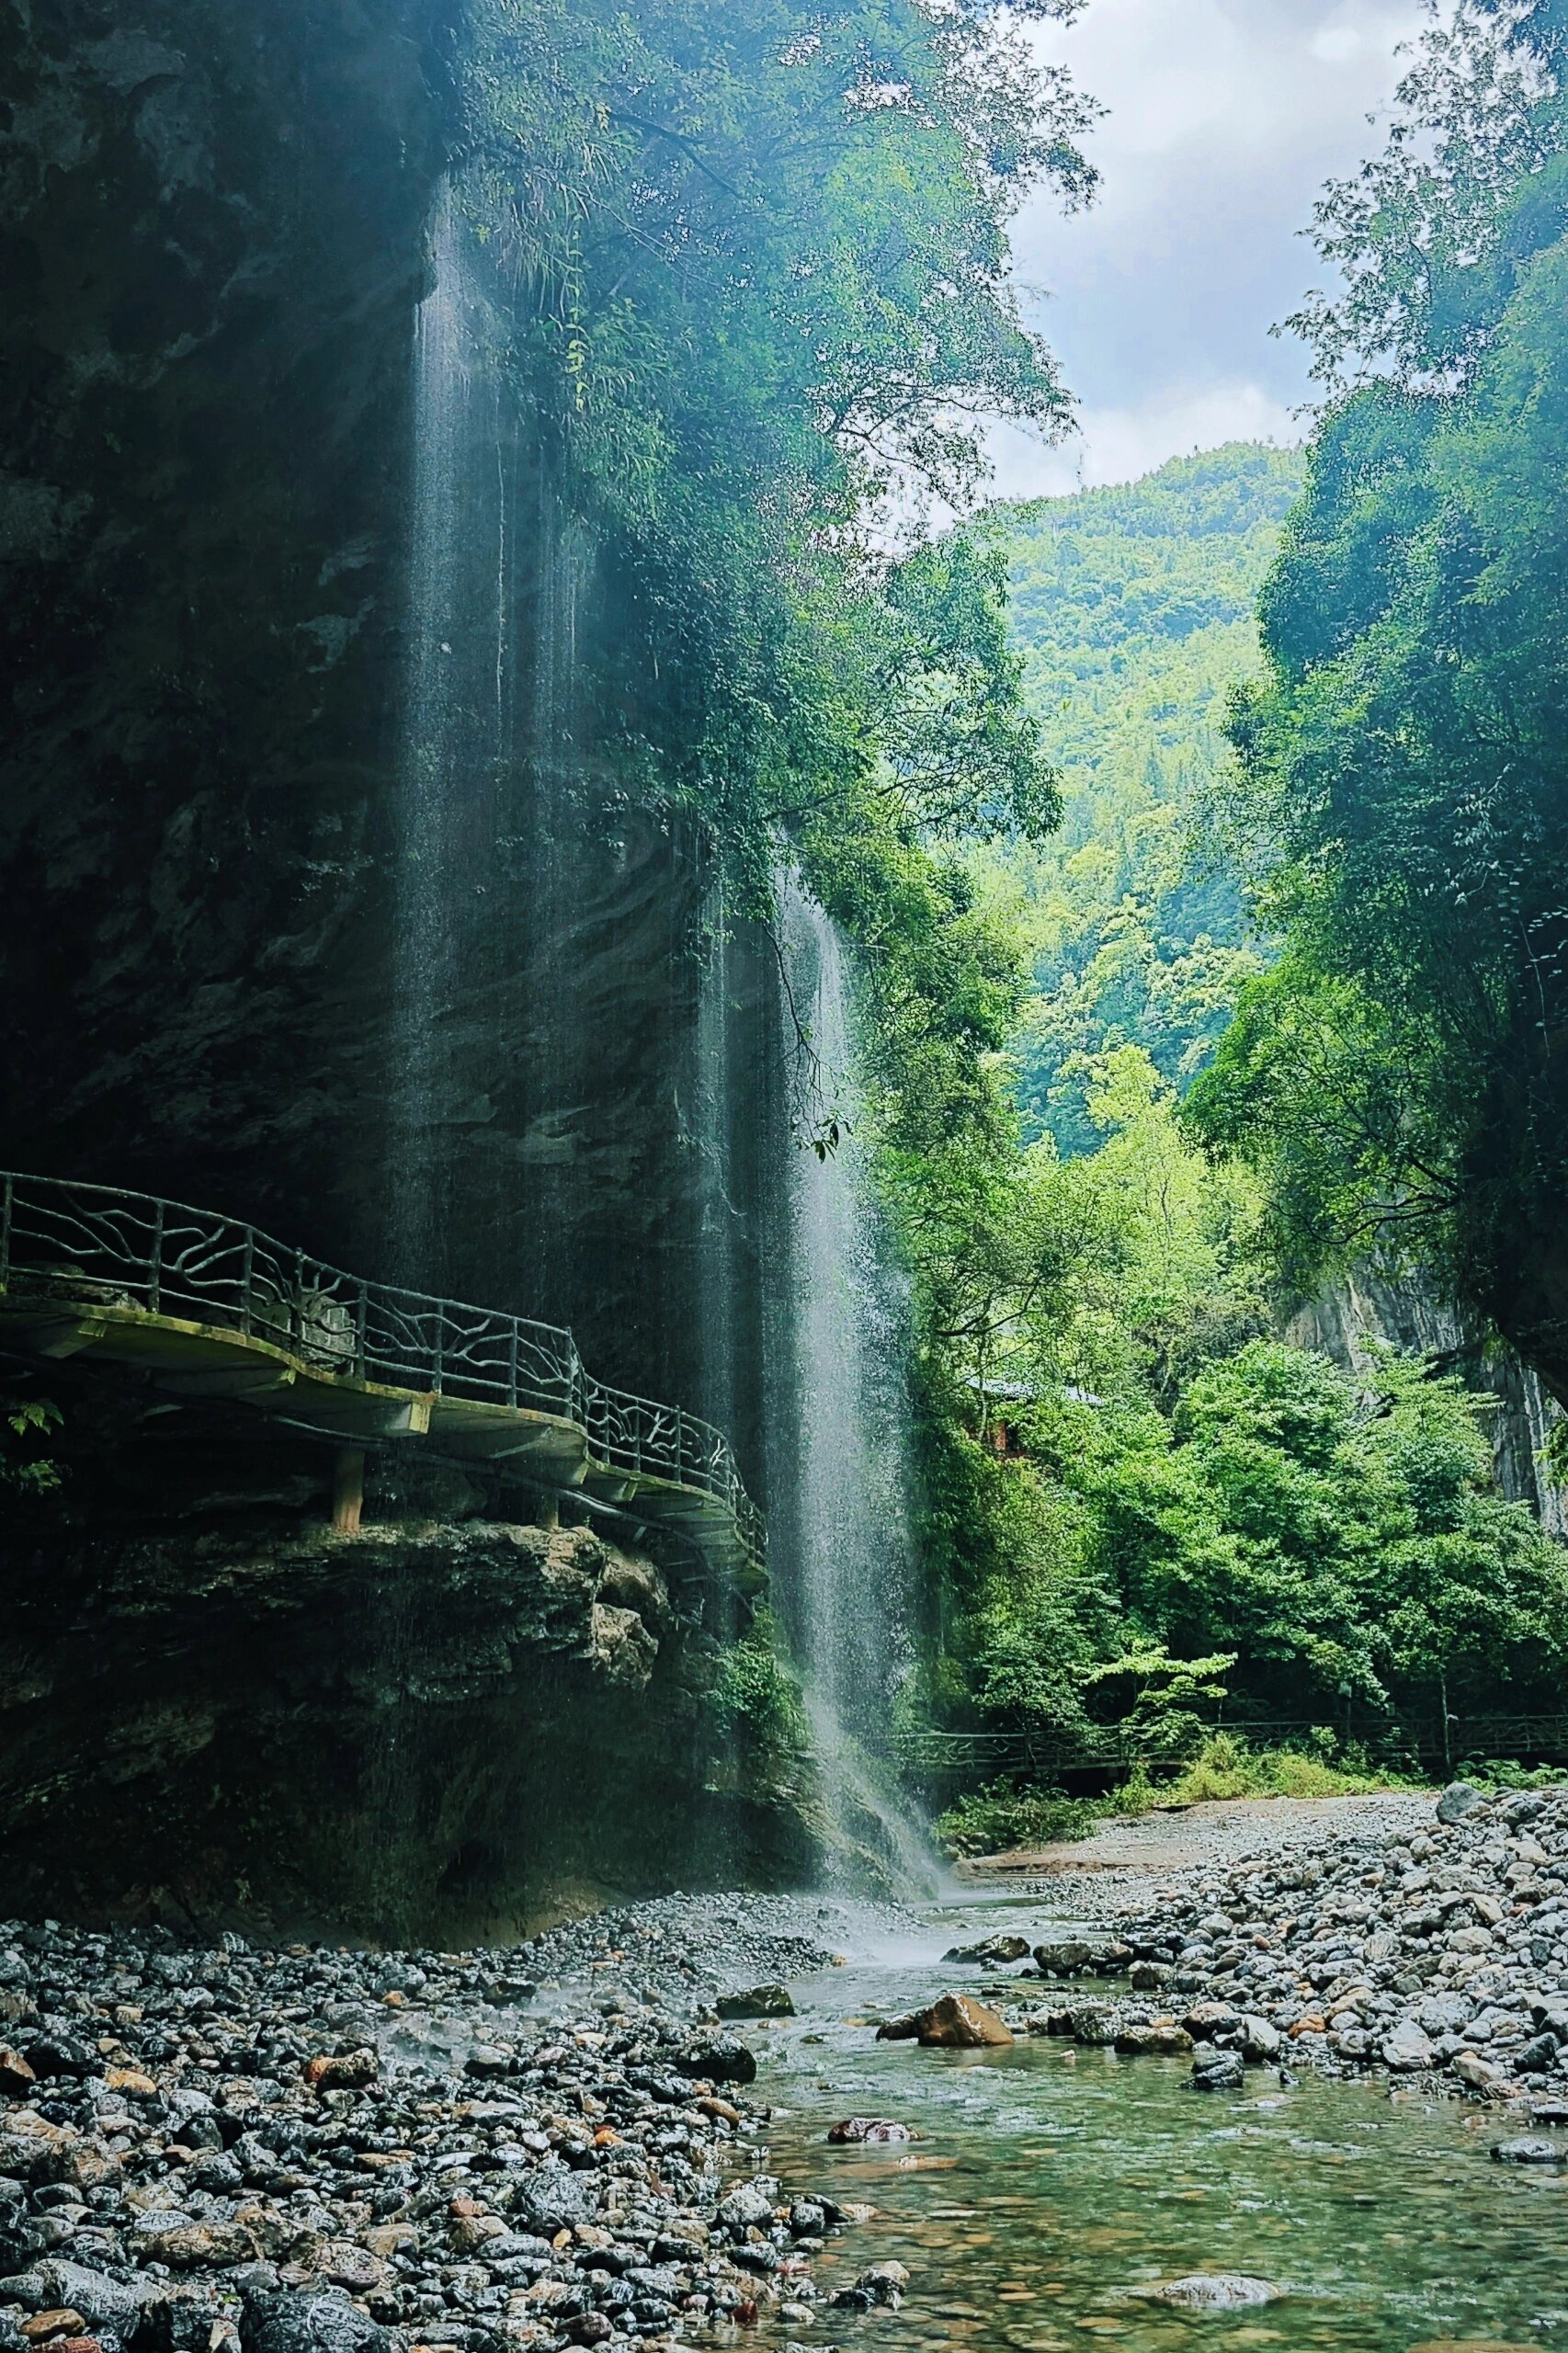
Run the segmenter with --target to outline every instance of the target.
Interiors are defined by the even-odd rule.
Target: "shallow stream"
[[[1038,1902],[930,1910],[921,1932],[851,1955],[847,1965],[793,1984],[799,2018],[748,2034],[761,2056],[756,2093],[775,2104],[769,2164],[790,2182],[877,2207],[876,2221],[832,2243],[817,2268],[824,2291],[874,2260],[899,2259],[913,2276],[902,2313],[822,2311],[813,2328],[778,2333],[874,2353],[1077,2353],[1099,2341],[1136,2353],[1190,2353],[1197,2346],[1324,2348],[1329,2353],[1449,2353],[1449,2348],[1568,2347],[1568,2179],[1494,2163],[1490,2145],[1507,2127],[1494,2113],[1403,2092],[1314,2081],[1282,2086],[1274,2069],[1253,2069],[1241,2095],[1191,2093],[1187,2062],[1124,2058],[1036,2037],[998,2052],[942,2052],[874,2041],[877,2020],[958,1987],[974,1991],[1013,1974],[940,1963],[946,1947],[1006,1928],[1055,1938],[1071,1927]],[[1273,2304],[1229,2313],[1195,2313],[1149,2301],[1151,2287],[1198,2271],[1249,2273],[1288,2291]],[[853,2113],[896,2119],[922,2136],[913,2146],[828,2147],[827,2126]]]

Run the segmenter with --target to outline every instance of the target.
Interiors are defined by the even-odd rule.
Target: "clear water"
[[[913,2275],[903,2313],[861,2316],[823,2309],[811,2330],[773,2324],[777,2336],[880,2353],[1075,2353],[1100,2341],[1137,2353],[1174,2353],[1200,2345],[1325,2348],[1326,2353],[1448,2353],[1448,2347],[1568,2347],[1568,2180],[1492,2162],[1499,2119],[1460,2104],[1308,2080],[1285,2088],[1273,2071],[1252,2070],[1241,2095],[1193,2095],[1185,2063],[1119,2058],[1038,2038],[998,2052],[939,2052],[874,2042],[876,2018],[959,1985],[973,1989],[1008,1975],[939,1964],[945,1945],[1017,1923],[1021,1933],[1062,1932],[1039,1907],[994,1905],[983,1914],[932,1913],[928,1929],[794,1988],[801,2016],[759,2035],[759,2095],[777,2103],[769,2161],[789,2181],[875,2205],[876,2220],[831,2244],[817,2271],[825,2290],[872,2261],[897,2258]],[[1193,2271],[1243,2271],[1289,2290],[1279,2302],[1231,2313],[1191,2313],[1147,2300],[1151,2286]],[[912,2147],[829,2148],[824,2135],[834,2119],[857,2112],[898,2119],[922,2134]]]

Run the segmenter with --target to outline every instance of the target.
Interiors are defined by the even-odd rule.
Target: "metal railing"
[[[759,1563],[766,1548],[764,1523],[741,1481],[728,1441],[719,1429],[682,1410],[609,1387],[587,1373],[569,1329],[349,1276],[242,1222],[145,1194],[83,1183],[11,1174],[0,1178],[0,1291],[26,1290],[80,1302],[128,1306],[233,1330],[271,1343],[318,1374],[547,1413],[583,1427],[594,1461],[613,1471],[669,1480],[716,1497],[729,1508],[744,1549]]]
[[[901,1768],[917,1774],[957,1776],[1012,1772],[1041,1775],[1070,1770],[1165,1764],[1176,1761],[1175,1754],[1151,1745],[1148,1735],[1112,1724],[1055,1733],[1045,1731],[972,1732],[910,1731],[892,1735],[891,1752]],[[1375,1751],[1415,1756],[1424,1764],[1457,1766],[1466,1758],[1538,1759],[1545,1763],[1568,1763],[1568,1716],[1496,1716],[1449,1719],[1446,1733],[1442,1722],[1385,1723],[1370,1738]],[[1240,1720],[1212,1726],[1256,1748],[1307,1745],[1316,1726],[1309,1721]]]

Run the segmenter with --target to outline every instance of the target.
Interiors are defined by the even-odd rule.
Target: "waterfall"
[[[888,1264],[869,1183],[854,1079],[851,978],[837,928],[792,880],[782,885],[780,941],[787,1036],[800,1039],[798,1105],[787,1186],[787,1333],[774,1335],[769,1489],[775,1582],[812,1725],[841,1877],[869,1853],[900,1892],[930,1886],[935,1870],[917,1828],[886,1787],[878,1761],[912,1653],[915,1579],[908,1396],[910,1324],[907,1287]]]
[[[471,836],[484,816],[484,779],[493,774],[506,730],[506,507],[496,389],[475,365],[485,340],[473,330],[477,296],[458,202],[449,184],[442,190],[430,228],[435,282],[416,313],[414,363],[413,466],[403,695],[394,801],[395,888],[388,1259],[392,1277],[416,1289],[442,1289],[453,1156],[447,1135],[460,1107],[454,1097],[453,1039],[472,926],[462,888]],[[485,441],[496,451],[496,490],[476,498],[475,454]]]
[[[394,797],[394,893],[386,1260],[392,1278],[420,1290],[460,1290],[553,1320],[569,1321],[560,1239],[583,1118],[585,1041],[574,915],[608,864],[603,844],[586,842],[579,792],[578,644],[585,554],[506,370],[513,331],[497,299],[496,265],[468,221],[460,190],[447,183],[438,197],[428,233],[434,283],[417,311],[413,358],[413,443],[403,700]]]

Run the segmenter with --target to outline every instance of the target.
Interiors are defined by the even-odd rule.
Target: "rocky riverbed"
[[[0,1925],[0,2353],[395,2353],[417,2344],[478,2353],[666,2342],[720,2323],[812,2318],[812,2252],[870,2212],[767,2177],[752,2144],[768,2115],[744,2090],[756,2073],[753,2052],[712,2007],[721,1989],[831,1965],[842,1921],[829,1905],[679,1898],[579,1923],[506,1950],[369,1954],[301,1946],[263,1950],[233,1935],[185,1945],[167,1933]],[[854,2308],[896,2300],[897,2283],[869,2264],[837,2296]]]
[[[1026,2027],[1131,2052],[1194,2051],[1194,2081],[1213,2089],[1239,2080],[1244,2064],[1307,2065],[1335,2075],[1380,2070],[1489,2097],[1528,2102],[1539,2120],[1568,2126],[1568,1788],[1493,1795],[1456,1783],[1437,1800],[1323,1822],[1316,1838],[1281,1822],[1281,1836],[1196,1871],[1154,1881],[1139,1908],[1115,1915],[1109,1933],[1038,1947],[1033,1969],[1063,1987],[1056,2000],[1025,2006]],[[1127,1974],[1127,1997],[1072,1992],[1074,1976]],[[1017,1980],[1006,1986],[1008,2025],[1019,2024]],[[978,1946],[978,1961],[1004,1959]]]

